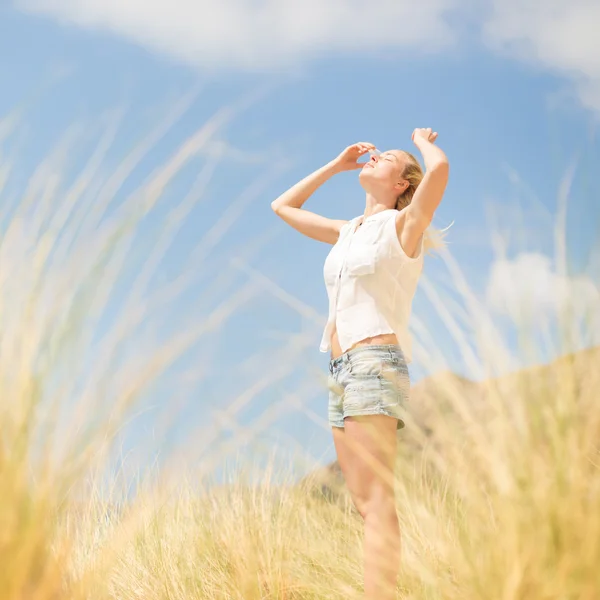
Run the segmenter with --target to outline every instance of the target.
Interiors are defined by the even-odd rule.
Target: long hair
[[[408,152],[402,151],[406,159],[404,169],[401,175],[402,178],[408,181],[408,186],[404,192],[397,198],[396,209],[400,211],[410,204],[417,189],[423,179],[424,175],[422,168],[415,156]],[[424,249],[425,253],[430,254],[443,250],[446,246],[445,237],[451,225],[441,230],[429,225],[424,234]]]

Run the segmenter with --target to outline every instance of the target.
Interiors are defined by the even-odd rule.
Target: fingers
[[[360,142],[356,144],[354,144],[354,148],[360,152],[362,154],[363,154],[370,151],[375,149],[375,147],[373,144],[366,142]]]
[[[436,141],[438,137],[438,132],[433,132],[432,128],[417,128],[413,131],[412,138],[413,142],[416,137],[420,137],[432,143]]]

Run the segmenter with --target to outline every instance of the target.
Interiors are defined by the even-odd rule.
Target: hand
[[[365,142],[360,142],[346,148],[335,160],[336,167],[341,171],[348,171],[362,168],[365,163],[359,163],[358,160],[367,153],[376,149],[376,148],[373,144]]]
[[[421,139],[429,142],[434,144],[437,139],[438,135],[437,131],[433,133],[431,128],[418,128],[413,131],[412,137],[412,141],[416,143]]]

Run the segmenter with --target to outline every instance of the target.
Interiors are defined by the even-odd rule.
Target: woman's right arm
[[[312,194],[335,174],[349,170],[362,168],[362,164],[357,163],[358,159],[374,147],[372,144],[362,143],[351,146],[342,152],[337,158],[300,181],[272,202],[271,206],[274,212],[287,223],[301,233],[315,240],[331,244],[336,244],[341,229],[347,221],[330,219],[303,209],[302,207]]]

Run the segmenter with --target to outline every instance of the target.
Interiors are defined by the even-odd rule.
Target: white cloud
[[[492,0],[491,8],[483,27],[483,40],[492,49],[566,77],[575,83],[580,100],[589,107],[600,109],[600,36],[597,31],[600,21],[600,2],[596,0]]]
[[[481,29],[482,42],[494,52],[506,55],[558,74],[574,84],[573,91],[585,105],[600,110],[600,36],[597,31],[600,15],[600,0],[433,0],[419,3],[412,0],[223,0],[12,0],[23,11],[47,16],[83,27],[111,32],[149,49],[187,63],[205,68],[261,69],[283,69],[302,61],[332,54],[358,55],[378,50],[417,47],[420,52],[442,50],[455,43],[472,24]]]
[[[600,291],[588,275],[569,277],[557,273],[549,257],[538,253],[521,253],[513,260],[501,259],[492,264],[487,289],[487,299],[492,309],[513,319],[518,323],[525,321],[535,325],[552,318],[566,316],[566,311],[572,311],[577,320],[592,326],[600,326]]]
[[[409,47],[418,43],[421,51],[438,49],[452,43],[455,34],[446,21],[446,14],[458,4],[458,0],[430,0],[420,3],[408,0],[278,0],[15,0],[17,6],[25,11],[54,17],[62,21],[116,33],[150,49],[161,52],[188,63],[205,67],[226,67],[256,69],[282,68],[300,60],[334,52],[356,55],[384,48]]]

